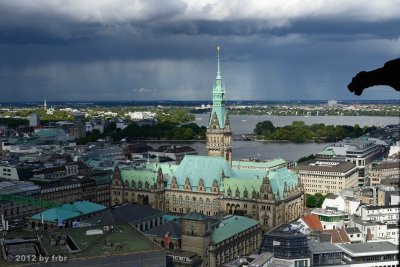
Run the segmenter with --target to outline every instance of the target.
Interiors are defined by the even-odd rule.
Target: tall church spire
[[[221,78],[220,65],[220,47],[218,44],[217,49],[217,75],[216,79],[218,80],[219,79],[223,79]]]
[[[220,64],[220,55],[221,47],[217,45],[217,71],[215,83],[213,87],[212,96],[212,108],[210,116],[209,125],[207,131],[207,154],[210,156],[216,156],[223,157],[231,163],[232,158],[231,153],[231,131],[230,124],[227,112],[225,106],[225,87],[223,83],[222,78]]]

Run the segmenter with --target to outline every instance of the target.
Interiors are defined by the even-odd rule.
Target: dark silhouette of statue
[[[357,75],[353,77],[352,82],[348,85],[348,89],[353,92],[357,95],[361,95],[364,89],[374,86],[379,85],[385,85],[389,86],[393,88],[397,91],[400,91],[400,58],[386,62],[383,67],[375,70],[369,71],[360,71]]]

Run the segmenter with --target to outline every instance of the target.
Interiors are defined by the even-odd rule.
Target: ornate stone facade
[[[173,165],[162,163],[148,163],[142,168],[115,168],[111,189],[111,195],[112,205],[128,202],[148,205],[168,212],[184,214],[193,211],[210,216],[216,215],[221,212],[246,216],[260,221],[263,228],[268,229],[282,223],[287,223],[300,217],[303,213],[305,200],[303,187],[296,174],[292,173],[285,167],[273,167],[281,165],[282,159],[268,162],[254,162],[254,166],[270,164],[270,170],[248,170],[232,168],[224,158],[220,157],[196,156],[186,156],[180,165]]]
[[[232,161],[231,134],[231,129],[228,115],[225,108],[225,88],[222,83],[219,64],[219,48],[218,50],[218,66],[216,82],[213,91],[213,107],[207,132],[207,156],[200,156],[186,155],[179,165],[164,163],[152,163],[148,162],[145,166],[133,168],[115,169],[111,189],[111,205],[127,202],[136,202],[142,204],[148,204],[155,208],[169,212],[185,214],[194,211],[210,216],[214,216],[221,212],[246,216],[258,220],[264,229],[269,229],[281,223],[287,223],[300,217],[303,213],[305,204],[304,189],[298,176],[287,169],[285,160],[277,159],[265,162],[237,161]]]

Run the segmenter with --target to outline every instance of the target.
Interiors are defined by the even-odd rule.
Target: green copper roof
[[[274,194],[278,193],[281,200],[282,199],[284,198],[284,189],[285,183],[289,188],[293,188],[297,186],[298,184],[298,176],[294,173],[290,172],[287,168],[282,168],[275,171],[269,172],[268,176],[270,181],[271,187]]]
[[[243,216],[239,216],[233,215],[234,216],[226,217],[220,222],[220,226],[214,230],[213,231],[211,235],[212,243],[217,244],[234,236],[246,230],[259,224],[259,222],[255,220]]]
[[[327,149],[325,150],[324,150],[318,153],[318,155],[324,155],[331,156],[335,156],[335,152],[332,150]]]
[[[228,177],[233,177],[233,172],[229,164],[225,159],[221,157],[199,156],[190,155],[186,155],[180,164],[175,171],[175,175],[179,188],[183,188],[187,177],[189,179],[193,190],[197,190],[200,179],[203,179],[204,184],[206,192],[210,192],[212,187],[213,182],[215,179],[219,183],[222,173]]]
[[[244,192],[247,188],[248,198],[251,198],[253,190],[257,193],[259,193],[264,177],[268,175],[271,187],[273,193],[279,195],[280,199],[283,199],[284,195],[284,190],[285,182],[288,187],[292,188],[297,186],[298,181],[298,177],[295,173],[291,173],[287,168],[280,168],[274,171],[250,170],[245,169],[239,170],[234,170],[234,176],[231,178],[227,178],[223,179],[224,196],[227,196],[230,187],[232,197],[236,197],[236,190],[238,189],[240,193],[240,198],[244,197]]]
[[[87,201],[77,201],[71,204],[64,204],[60,206],[39,213],[32,216],[32,219],[41,220],[43,216],[44,221],[50,222],[54,222],[62,220],[66,220],[92,213],[106,209],[108,207]]]
[[[236,197],[236,190],[239,190],[240,194],[240,197],[243,198],[245,190],[247,190],[248,194],[248,198],[252,198],[252,193],[254,190],[257,194],[258,193],[260,192],[260,188],[262,184],[263,179],[261,178],[257,179],[257,178],[250,179],[230,178],[225,178],[224,180],[223,178],[224,192],[224,196],[227,196],[229,188],[230,188],[233,197]]]
[[[264,168],[268,168],[268,169],[276,167],[280,165],[286,164],[286,162],[284,159],[280,158],[276,158],[268,161],[263,162],[245,161],[232,161],[232,165],[235,169],[236,166],[237,168],[241,167],[245,167]]]
[[[212,110],[210,114],[210,118],[209,125],[211,125],[214,113],[217,116],[220,129],[225,127],[226,116],[227,114],[225,107],[225,87],[223,83],[222,77],[220,69],[220,48],[218,45],[217,50],[218,54],[217,61],[217,71],[216,80],[213,89],[213,105]]]
[[[129,168],[124,168],[120,170],[121,172],[122,181],[129,184],[129,188],[131,186],[133,181],[136,187],[140,181],[142,184],[143,189],[144,187],[146,182],[147,182],[149,186],[155,185],[157,180],[157,171],[151,168],[150,170],[150,166],[145,166],[148,167],[143,169]]]
[[[196,212],[190,212],[188,213],[181,218],[183,219],[197,221],[205,221],[209,219],[210,218],[200,213]]]
[[[276,159],[266,162],[241,162],[235,161],[232,168],[226,160],[221,157],[217,157],[190,155],[186,155],[179,165],[164,163],[148,163],[145,168],[140,169],[136,168],[125,168],[121,169],[122,181],[130,187],[134,183],[136,187],[140,180],[144,188],[146,182],[151,186],[156,184],[158,171],[159,167],[167,181],[167,188],[171,188],[173,177],[175,177],[179,188],[183,189],[187,179],[189,180],[192,190],[196,191],[201,178],[202,178],[206,192],[211,192],[212,187],[214,180],[218,183],[220,189],[226,197],[230,188],[233,197],[236,197],[236,190],[239,190],[240,197],[243,198],[246,189],[250,199],[254,190],[258,194],[264,177],[268,176],[273,193],[279,195],[280,199],[283,199],[285,182],[290,189],[298,185],[298,176],[294,173],[290,172],[286,167],[274,168],[278,166],[287,163],[282,159]],[[264,170],[259,168],[268,168],[273,170]],[[238,169],[234,166],[240,166],[244,168]],[[224,177],[222,180],[222,173]]]
[[[53,137],[61,135],[65,135],[65,131],[61,129],[57,128],[44,128],[42,129],[36,129],[34,133],[34,135],[38,136],[40,138],[44,138]]]

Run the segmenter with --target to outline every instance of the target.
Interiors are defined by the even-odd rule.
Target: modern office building
[[[358,186],[368,185],[368,173],[369,165],[375,160],[379,158],[383,158],[387,154],[388,146],[381,141],[375,138],[361,137],[354,139],[346,139],[336,143],[333,145],[326,148],[320,153],[327,155],[329,154],[329,158],[334,158],[338,160],[343,160],[351,162],[358,167]]]
[[[29,123],[29,127],[36,127],[40,126],[40,116],[37,114],[30,114],[28,117]]]
[[[398,246],[387,241],[381,242],[370,242],[366,243],[346,244],[340,244],[336,245],[343,251],[343,260],[346,265],[355,266],[369,266],[373,267],[386,266],[399,266],[399,251]]]
[[[339,265],[341,264],[343,255],[343,251],[335,245],[327,242],[318,242],[308,241],[308,245],[310,252],[310,266],[320,266]]]
[[[354,164],[350,162],[319,160],[311,160],[298,164],[294,169],[298,175],[304,187],[305,193],[313,194],[317,193],[328,194],[326,193],[338,194],[345,188],[349,188],[358,186],[358,167]]]
[[[400,162],[384,162],[380,163],[374,163],[370,165],[369,173],[369,177],[370,185],[372,186],[381,184],[382,180],[389,178],[400,178]]]
[[[73,127],[70,128],[70,135],[76,139],[78,139],[82,138],[86,136],[86,128],[85,115],[81,113],[75,113],[74,116]]]
[[[307,236],[301,233],[299,228],[295,225],[291,224],[281,224],[268,232],[264,235],[259,249],[259,253],[268,252],[273,254],[275,259],[281,259],[292,260],[295,262],[295,266],[301,267],[310,266],[310,252],[307,241]]]

